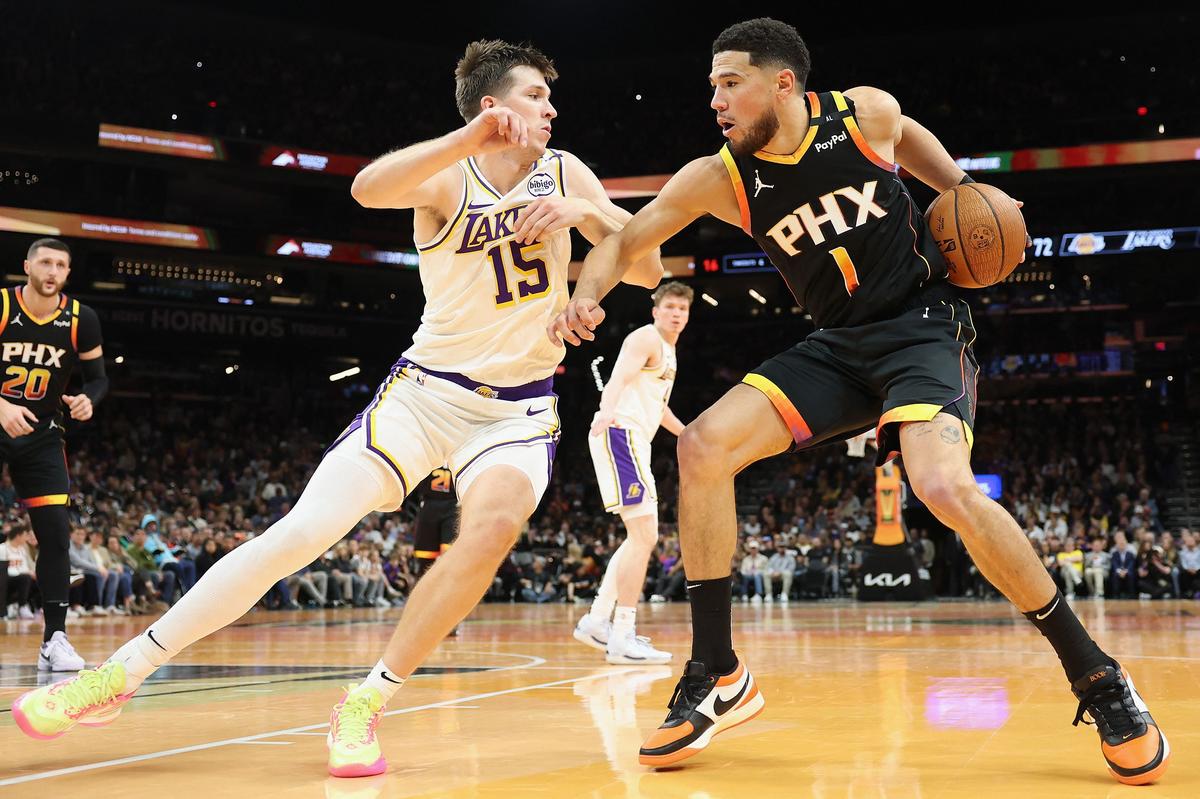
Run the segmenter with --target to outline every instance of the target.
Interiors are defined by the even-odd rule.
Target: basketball
[[[955,186],[939,195],[926,212],[926,221],[948,263],[950,283],[963,288],[983,288],[1001,282],[1020,264],[1026,241],[1026,228],[1022,213],[1014,200],[996,187],[976,182]]]

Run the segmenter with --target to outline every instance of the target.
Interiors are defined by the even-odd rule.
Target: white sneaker
[[[650,603],[656,604],[661,603],[665,603],[667,600],[665,596],[658,594],[653,594],[650,598]]]
[[[600,651],[606,651],[610,638],[612,625],[610,620],[601,621],[595,618],[590,613],[584,615],[578,622],[573,632],[573,637],[578,641]]]
[[[611,638],[606,649],[606,661],[611,664],[622,665],[666,664],[673,658],[671,653],[655,649],[646,638],[636,636],[631,630],[628,634]]]
[[[63,672],[76,672],[85,668],[85,661],[74,649],[63,631],[56,631],[50,641],[43,644],[39,652],[38,671]]]
[[[23,620],[31,620],[37,617],[28,605],[21,605],[18,611],[18,617]]]
[[[379,597],[375,602],[375,606],[383,608],[388,608],[392,607],[392,603],[383,597]]]
[[[91,615],[100,616],[106,616],[110,615],[110,611],[108,608],[101,606],[94,606],[91,610]]]
[[[789,604],[789,598],[787,594],[781,594],[779,598],[779,604]]]
[[[765,596],[765,600],[764,601],[769,604],[773,603],[774,601],[774,595],[769,594]]]
[[[756,594],[750,599],[750,603],[755,605],[762,604],[762,597]]]
[[[68,608],[66,615],[67,620],[78,620],[81,616],[81,612],[71,608]]]

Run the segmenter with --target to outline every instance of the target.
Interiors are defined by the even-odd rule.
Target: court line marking
[[[0,787],[19,784],[111,767],[136,763],[236,744],[249,743],[278,736],[299,734],[328,727],[328,722],[319,723],[194,745],[86,764],[0,780]],[[611,670],[595,674],[484,693],[386,712],[384,716],[402,715],[430,709],[452,706],[465,702],[475,701],[605,677],[610,676]]]
[[[1003,649],[968,649],[956,647],[944,648],[932,647],[928,648],[855,645],[850,646],[804,645],[805,650],[860,652],[870,653],[899,652],[911,654],[922,654],[941,655],[949,653],[1014,655],[1045,656],[1055,656],[1054,649],[1039,651]],[[1114,650],[1109,653],[1122,660],[1144,660],[1200,662],[1200,657],[1124,654]],[[776,644],[755,642],[754,648],[758,649],[793,650],[798,646],[793,644]],[[518,642],[504,642],[522,645],[556,646],[555,642],[520,641]],[[555,669],[568,670],[581,667],[561,666],[554,665]],[[690,646],[690,642],[680,642],[679,647]],[[908,636],[904,633],[896,633],[892,635]],[[563,643],[562,646],[574,646],[569,643]],[[1109,631],[1104,635],[1112,635],[1113,631]]]
[[[265,741],[249,740],[247,741],[241,741],[236,743],[239,745],[275,745],[279,746],[292,745],[296,742],[286,741]]]

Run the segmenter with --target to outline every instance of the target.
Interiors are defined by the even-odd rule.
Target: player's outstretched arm
[[[628,269],[705,212],[736,225],[740,224],[740,211],[724,165],[719,156],[709,156],[691,162],[673,176],[656,198],[632,217],[619,233],[606,237],[588,255],[567,308],[552,321],[547,330],[549,338],[557,344],[564,340],[577,346],[582,339],[593,340],[592,330],[603,320],[604,314],[598,303],[624,276]]]
[[[938,139],[929,131],[914,120],[902,114],[899,103],[891,94],[876,88],[863,86],[847,90],[844,95],[854,101],[856,118],[867,143],[885,158],[889,157],[924,183],[940,193],[958,184],[965,174]]]
[[[664,411],[664,414],[660,425],[669,432],[677,436],[681,435],[685,425],[673,412],[668,406]]]
[[[602,392],[599,409],[593,420],[590,435],[599,435],[606,428],[611,426],[622,394],[639,373],[662,348],[661,339],[657,332],[651,327],[642,327],[626,337],[611,374]]]
[[[510,109],[492,108],[483,111],[463,127],[438,138],[409,146],[380,157],[359,172],[351,186],[351,195],[363,207],[393,209],[426,207],[441,208],[455,203],[460,185],[459,179],[450,169],[455,163],[468,157],[528,144],[528,133],[524,120]]]

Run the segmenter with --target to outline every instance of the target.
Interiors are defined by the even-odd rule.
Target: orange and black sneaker
[[[670,766],[684,760],[704,749],[715,735],[752,719],[764,709],[765,701],[753,677],[739,657],[736,668],[728,675],[711,675],[702,662],[689,661],[668,705],[670,711],[664,723],[646,739],[639,753],[639,763],[654,767]]]
[[[1115,663],[1096,669],[1075,682],[1072,687],[1079,703],[1074,725],[1081,721],[1095,725],[1101,740],[1101,750],[1111,774],[1121,783],[1132,785],[1151,784],[1166,772],[1170,756],[1169,744],[1150,714],[1146,705],[1138,693],[1128,672]]]

